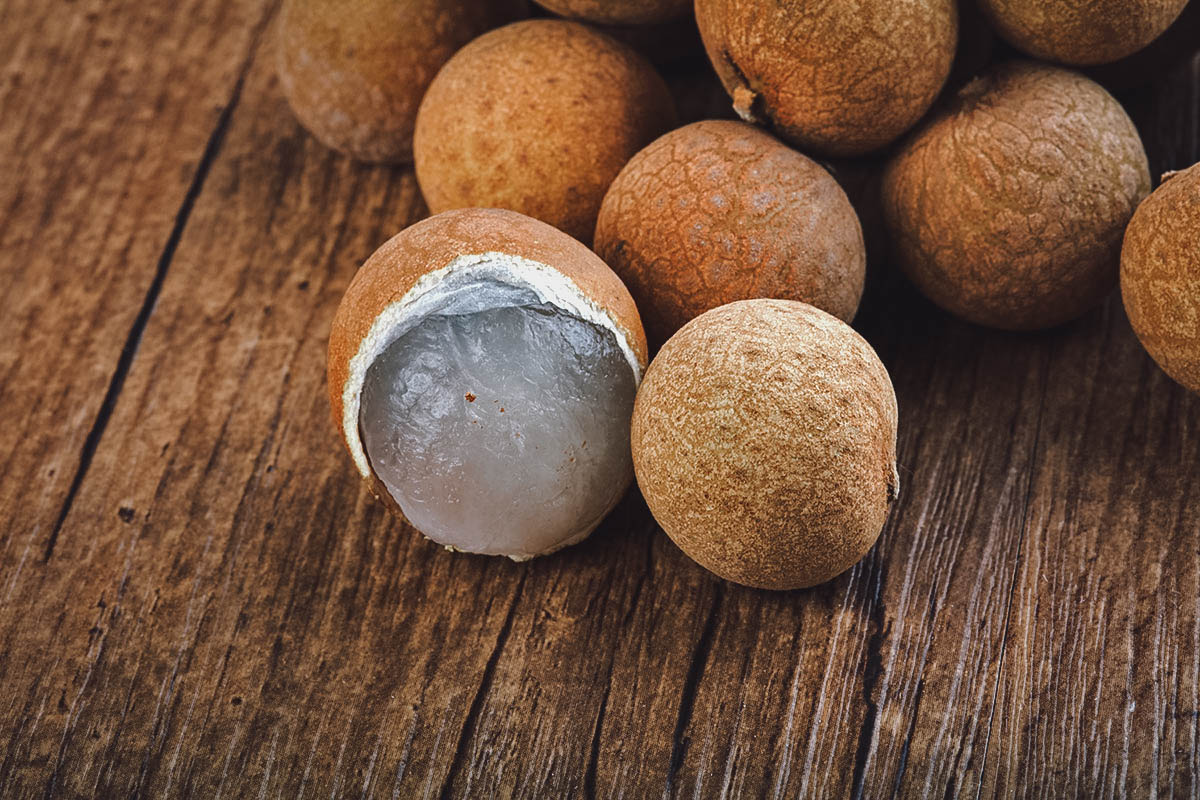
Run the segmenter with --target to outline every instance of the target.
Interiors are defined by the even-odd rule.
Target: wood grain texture
[[[317,145],[293,121],[271,70],[270,3],[188,0],[176,7],[75,2],[0,5],[3,115],[0,119],[0,405],[10,423],[0,430],[0,797],[532,797],[1125,796],[1200,794],[1200,400],[1168,382],[1139,348],[1115,299],[1075,324],[1036,336],[993,333],[950,320],[894,279],[875,286],[858,324],[891,370],[899,400],[902,495],[875,550],[849,573],[818,589],[776,594],[727,585],[692,565],[657,529],[634,492],[587,543],[527,564],[446,553],[391,519],[363,490],[329,423],[323,382],[325,342],[335,306],[355,269],[385,238],[425,213],[411,173],[357,166]],[[1200,60],[1125,98],[1146,139],[1155,172],[1200,159]]]
[[[224,131],[228,110],[238,100],[240,79],[262,30],[266,9],[256,3],[208,0],[187,0],[170,9],[153,9],[144,4],[17,2],[0,8],[0,53],[7,53],[0,90],[0,249],[4,254],[0,302],[0,398],[8,422],[0,432],[0,515],[5,563],[20,563],[48,555],[112,405],[181,230]]]

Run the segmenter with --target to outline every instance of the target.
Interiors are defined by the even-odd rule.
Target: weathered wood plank
[[[47,654],[23,649],[16,627],[31,621],[50,632],[63,622],[53,605],[38,605],[46,590],[38,567],[52,548],[57,528],[78,487],[136,344],[144,312],[153,302],[157,270],[203,177],[205,158],[221,135],[223,110],[233,101],[240,75],[267,18],[263,3],[190,0],[167,7],[136,3],[49,3],[15,0],[0,8],[0,53],[4,53],[0,99],[0,319],[0,403],[6,422],[0,434],[0,684],[5,687],[0,736],[0,786],[6,786],[17,763],[41,765],[43,782],[53,787],[54,744],[31,738],[68,700],[31,691],[41,677],[25,663]],[[82,652],[52,654],[59,661],[81,657]],[[70,592],[53,597],[59,605]]]
[[[1200,710],[1200,450],[1200,399],[1168,380],[1140,348],[1118,303],[1112,302],[1105,317],[1093,317],[1046,339],[1052,348],[1042,433],[1025,522],[1026,532],[1018,569],[988,769],[987,791],[1044,796],[1200,796],[1200,749],[1196,723]],[[1127,101],[1146,141],[1155,174],[1200,162],[1200,55],[1146,92],[1131,94]]]
[[[359,169],[318,146],[298,129],[279,94],[268,55],[257,59],[225,140],[170,265],[159,300],[91,468],[63,526],[53,560],[31,564],[13,578],[16,598],[39,591],[38,615],[11,617],[10,647],[28,663],[10,664],[5,678],[19,704],[9,711],[18,731],[7,774],[14,797],[53,788],[67,794],[243,794],[250,785],[283,797],[407,779],[411,785],[440,787],[490,655],[508,629],[521,578],[517,566],[484,559],[465,568],[390,521],[353,481],[330,426],[322,388],[324,345],[331,313],[357,263],[419,211],[413,178],[395,171]],[[429,579],[441,572],[433,586],[451,586],[460,598],[423,598]],[[420,733],[417,750],[401,756],[409,726]]]
[[[51,549],[57,526],[96,443],[106,411],[106,392],[120,381],[122,352],[136,348],[141,310],[154,290],[157,264],[172,246],[173,235],[203,177],[205,157],[221,134],[222,111],[232,102],[240,75],[266,20],[266,4],[241,0],[188,0],[168,6],[131,2],[46,3],[39,0],[13,0],[1,8],[0,53],[4,53],[0,91],[0,253],[0,403],[7,420],[0,432],[0,586]]]
[[[1061,338],[1051,363],[1041,445],[1036,463],[1001,681],[989,771],[994,791],[1101,797],[1191,795],[1197,791],[1194,751],[1196,701],[1192,659],[1200,650],[1200,617],[1197,613],[1200,518],[1200,405],[1161,375],[1140,350],[1119,311],[1111,309],[1110,319],[1083,323],[1081,334]]]

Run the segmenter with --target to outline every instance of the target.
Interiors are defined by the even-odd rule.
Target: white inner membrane
[[[411,523],[434,541],[465,551],[527,558],[575,542],[589,534],[620,499],[632,476],[629,424],[640,371],[624,339],[608,317],[588,319],[580,314],[581,293],[566,304],[527,270],[514,271],[512,256],[481,258],[444,272],[406,303],[364,371],[357,423],[369,463]]]

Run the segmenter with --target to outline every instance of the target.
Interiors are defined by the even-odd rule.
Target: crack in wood
[[[491,687],[496,666],[510,634],[516,611],[529,570],[525,570],[521,574],[503,623],[485,666],[482,676],[461,729],[444,783],[439,794],[439,800],[448,800],[452,795],[453,783],[462,763],[485,699]]]
[[[673,789],[676,775],[683,762],[687,748],[683,737],[691,718],[699,685],[711,652],[712,644],[718,620],[718,612],[722,604],[724,593],[724,585],[718,582],[715,587],[714,598],[692,656],[681,694],[678,717],[672,738],[672,750],[664,790],[664,797],[670,797]]]
[[[1049,369],[1055,350],[1051,348],[1042,365],[1041,376],[1042,384],[1029,460],[1029,472],[1022,510],[1020,533],[1017,539],[1009,590],[999,641],[1000,650],[996,668],[996,677],[988,717],[988,721],[980,757],[981,771],[976,793],[976,800],[981,800],[985,782],[982,778],[986,765],[995,720],[995,716],[1007,650],[1007,639],[1022,561],[1024,546],[1028,530],[1029,513],[1034,491],[1034,480],[1049,382]]]
[[[870,610],[870,620],[873,630],[866,647],[866,659],[862,687],[863,702],[866,709],[856,749],[851,784],[851,796],[857,800],[863,796],[866,767],[876,735],[879,702],[873,696],[879,679],[883,673],[883,646],[890,633],[886,618],[887,608],[882,595],[888,572],[881,560],[873,557],[870,562],[874,567],[872,576],[874,587]]]
[[[158,261],[155,273],[128,334],[99,410],[85,439],[76,471],[47,542],[42,561],[47,563],[52,556],[60,533],[97,450],[101,439],[113,412],[160,294],[184,229],[210,169],[218,153],[241,93],[245,72],[235,85],[231,100],[224,108],[210,137],[187,192],[177,213],[174,224]]]
[[[893,791],[896,796],[900,796],[903,779],[906,773],[910,749],[920,716],[920,710],[926,684],[925,678],[919,678],[913,704],[913,712],[903,741],[901,745],[895,777],[893,781]],[[947,797],[953,798],[952,792],[953,784],[947,781]]]
[[[229,99],[219,115],[176,215],[173,225],[159,257],[153,279],[148,287],[141,307],[127,336],[100,407],[84,442],[76,471],[47,541],[42,558],[42,563],[48,563],[53,555],[59,536],[89,469],[127,378],[162,289],[185,228],[223,143],[241,96],[246,77],[255,60],[266,26],[274,16],[280,1],[275,0],[263,17],[254,34]]]
[[[608,680],[601,701],[594,728],[588,762],[585,767],[583,784],[585,797],[594,799],[598,796],[596,788],[597,778],[597,773],[603,725],[611,690],[612,672],[612,662],[610,661]]]

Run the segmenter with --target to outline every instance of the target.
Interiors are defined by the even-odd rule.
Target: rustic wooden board
[[[179,5],[20,2],[0,6],[0,53],[8,53],[0,86],[0,405],[10,423],[0,430],[0,796],[720,797],[1200,794],[1200,401],[1165,380],[1135,343],[1116,298],[1083,320],[1050,333],[1010,336],[950,321],[899,282],[885,277],[859,323],[891,369],[900,401],[902,498],[869,558],[828,586],[775,594],[725,584],[692,565],[658,530],[634,492],[587,543],[528,565],[445,553],[389,518],[361,489],[329,423],[323,388],[324,341],[336,303],[358,264],[388,236],[425,213],[410,172],[358,166],[321,148],[294,123],[273,76],[268,2],[187,0]],[[1200,59],[1127,98],[1158,170],[1200,160]]]

